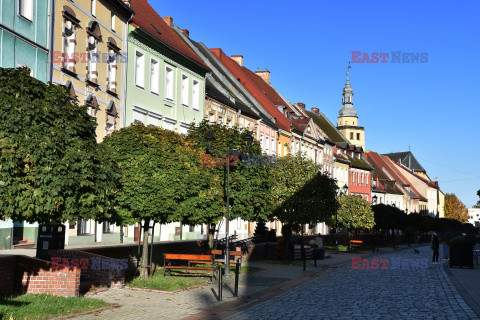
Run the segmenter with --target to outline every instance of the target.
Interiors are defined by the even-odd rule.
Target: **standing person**
[[[433,251],[432,261],[434,264],[438,264],[439,256],[439,239],[438,235],[434,232],[433,233],[431,242],[431,246],[430,247]]]

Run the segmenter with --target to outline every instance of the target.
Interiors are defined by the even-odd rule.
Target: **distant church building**
[[[358,120],[357,111],[353,107],[353,91],[350,85],[349,78],[349,70],[347,73],[347,77],[345,86],[343,90],[342,104],[343,106],[339,113],[337,128],[349,141],[352,144],[356,146],[361,147],[365,150],[365,131],[364,127],[358,126]],[[350,66],[347,68],[350,69]]]

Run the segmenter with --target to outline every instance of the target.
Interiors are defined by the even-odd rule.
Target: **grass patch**
[[[360,247],[351,247],[349,252],[366,251],[371,250],[371,248],[367,247],[362,248]],[[347,246],[345,245],[338,245],[338,248],[339,252],[347,252]],[[325,250],[335,251],[335,246],[325,246]]]
[[[0,319],[44,319],[54,316],[65,315],[75,313],[80,313],[97,309],[111,305],[108,303],[99,299],[80,297],[62,297],[43,294],[24,294],[26,295],[14,296],[0,297]]]
[[[180,273],[176,272],[172,272],[172,276],[163,276],[163,268],[157,268],[152,276],[146,279],[144,279],[137,277],[130,279],[126,279],[126,286],[130,287],[150,289],[166,291],[172,291],[189,288],[201,286],[209,283],[209,279],[207,275],[203,276],[192,276],[184,275],[186,276],[176,275]]]

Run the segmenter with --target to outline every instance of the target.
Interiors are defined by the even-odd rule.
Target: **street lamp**
[[[335,213],[335,223],[336,221],[335,228],[335,251],[337,255],[339,251],[338,250],[338,209]],[[348,186],[345,184],[343,187],[338,189],[338,193],[337,197],[339,198],[340,196],[348,194]]]
[[[225,261],[225,274],[228,278],[230,275],[230,253],[229,244],[230,246],[229,237],[229,221],[230,199],[229,192],[230,194],[230,161],[232,155],[239,155],[245,152],[248,153],[251,145],[254,139],[254,138],[248,131],[243,135],[243,139],[247,145],[247,150],[232,149],[229,145],[227,151],[227,163],[226,168],[227,172],[226,177],[227,181],[226,182],[226,236]],[[204,139],[206,140],[207,147],[210,153],[213,153],[219,157],[223,157],[222,153],[214,149],[213,145],[216,139],[212,131],[211,130],[205,135]]]

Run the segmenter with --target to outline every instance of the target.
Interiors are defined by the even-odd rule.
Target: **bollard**
[[[234,297],[238,297],[238,290],[239,280],[240,264],[238,260],[237,259],[236,265],[235,278],[235,282]]]
[[[218,296],[218,300],[221,301],[222,301],[222,284],[223,286],[222,281],[223,283],[222,274],[222,269],[223,268],[219,267],[219,279]]]

